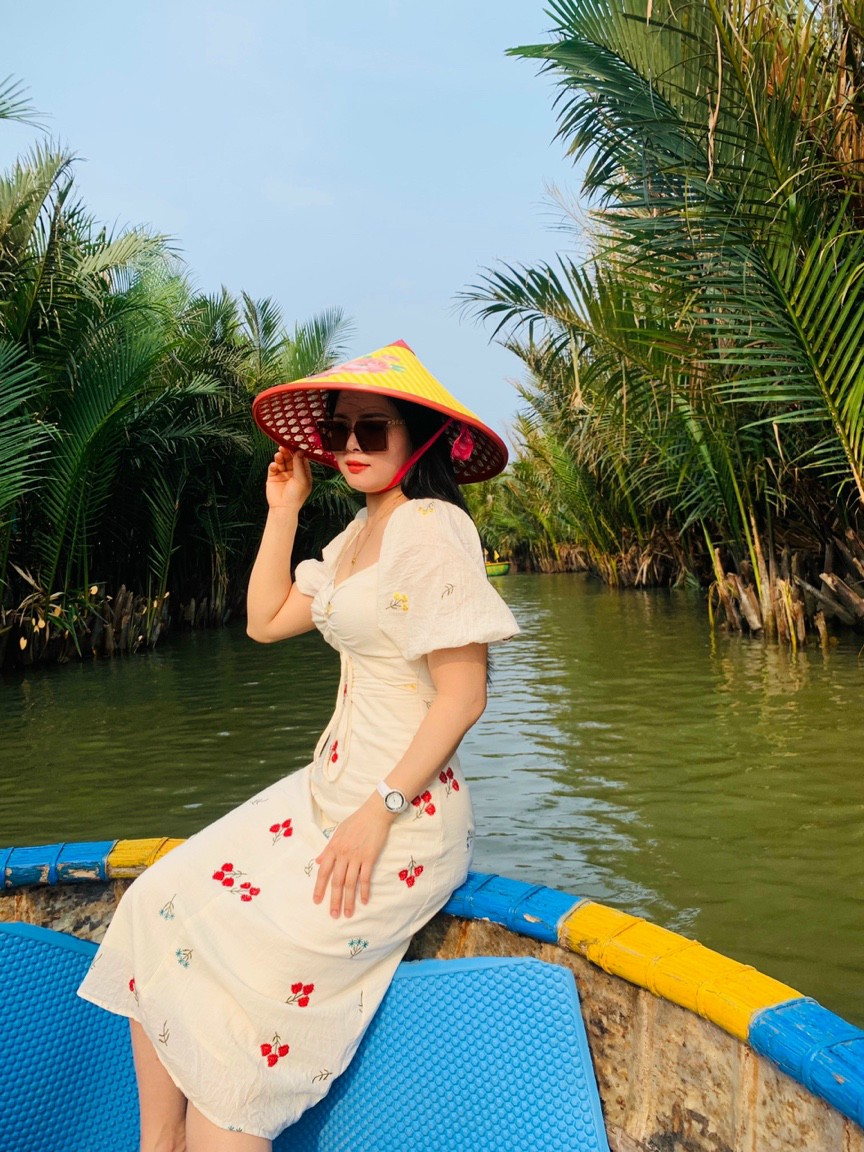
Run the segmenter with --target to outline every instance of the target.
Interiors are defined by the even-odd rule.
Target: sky
[[[348,353],[359,355],[401,338],[461,401],[504,434],[519,402],[512,381],[520,375],[520,361],[490,340],[493,329],[461,314],[456,297],[488,268],[547,260],[578,247],[579,237],[561,228],[562,212],[548,191],[556,187],[573,200],[579,178],[555,137],[554,84],[531,62],[506,57],[507,47],[545,41],[552,21],[535,0],[359,0],[155,0],[135,5],[114,0],[5,2],[0,72],[23,82],[51,137],[78,155],[76,181],[79,195],[93,215],[114,228],[141,224],[170,237],[199,289],[274,298],[290,328],[327,308],[340,307],[355,323]],[[34,127],[0,122],[0,165],[5,169],[40,136]]]

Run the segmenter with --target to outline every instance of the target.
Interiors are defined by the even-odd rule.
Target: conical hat
[[[253,402],[253,418],[270,438],[293,451],[302,450],[311,458],[334,468],[338,466],[333,455],[321,447],[316,421],[327,417],[326,392],[349,390],[378,394],[411,402],[432,409],[452,418],[453,422],[443,434],[451,445],[459,438],[460,442],[452,458],[455,475],[458,483],[470,483],[487,479],[501,472],[507,463],[507,449],[502,439],[446,390],[428,371],[403,341],[397,341],[369,354],[309,377],[272,387],[259,394]],[[464,460],[466,443],[471,452]]]

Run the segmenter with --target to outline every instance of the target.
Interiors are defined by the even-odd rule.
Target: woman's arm
[[[487,649],[486,644],[471,644],[458,648],[444,649],[428,654],[428,664],[437,695],[404,754],[385,778],[387,784],[411,797],[421,792],[447,763],[467,731],[479,718],[485,709]],[[319,869],[313,898],[316,903],[322,903],[329,883],[331,916],[353,915],[358,885],[362,904],[368,903],[374,866],[383,848],[393,821],[404,818],[405,812],[395,816],[387,811],[377,790],[361,807],[337,827],[325,849],[317,859]]]
[[[311,491],[311,470],[302,453],[291,454],[287,449],[280,447],[268,469],[266,487],[269,511],[258,553],[250,577],[247,593],[247,633],[253,639],[263,643],[269,643],[312,630],[311,598],[303,595],[291,582],[291,558],[300,509]]]

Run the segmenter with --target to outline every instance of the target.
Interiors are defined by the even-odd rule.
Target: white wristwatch
[[[395,815],[404,811],[409,807],[409,803],[404,794],[400,791],[389,786],[386,782],[382,780],[377,785],[377,791],[383,798],[385,807],[387,811]]]

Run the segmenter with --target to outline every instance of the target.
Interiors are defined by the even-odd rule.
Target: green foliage
[[[554,537],[609,556],[633,543],[646,547],[662,535],[677,553],[665,576],[674,580],[705,555],[705,540],[719,544],[763,581],[762,540],[792,539],[814,548],[840,523],[859,525],[864,488],[864,39],[852,5],[820,6],[793,0],[643,4],[632,0],[553,0],[549,9],[555,23],[551,42],[512,50],[557,80],[558,135],[574,159],[584,162],[583,194],[589,207],[589,260],[489,271],[465,296],[467,307],[491,322],[529,369],[518,433],[520,461],[545,480],[502,488],[501,515],[510,524],[510,502],[529,500],[537,525],[529,540],[544,543],[545,525],[555,524]]]
[[[195,293],[164,237],[136,228],[112,234],[96,223],[74,196],[73,156],[51,145],[39,144],[0,178],[0,616],[27,624],[27,652],[57,628],[67,630],[76,644],[86,620],[98,620],[97,599],[105,606],[123,585],[147,596],[134,617],[154,640],[168,593],[175,603],[206,602],[206,619],[219,622],[241,601],[266,511],[262,485],[274,445],[251,423],[251,399],[260,389],[328,367],[341,352],[350,329],[340,311],[330,310],[289,332],[274,301]],[[305,538],[310,547],[350,515],[354,503],[337,477],[319,485],[304,519]],[[15,85],[0,85],[0,118],[30,114]]]

